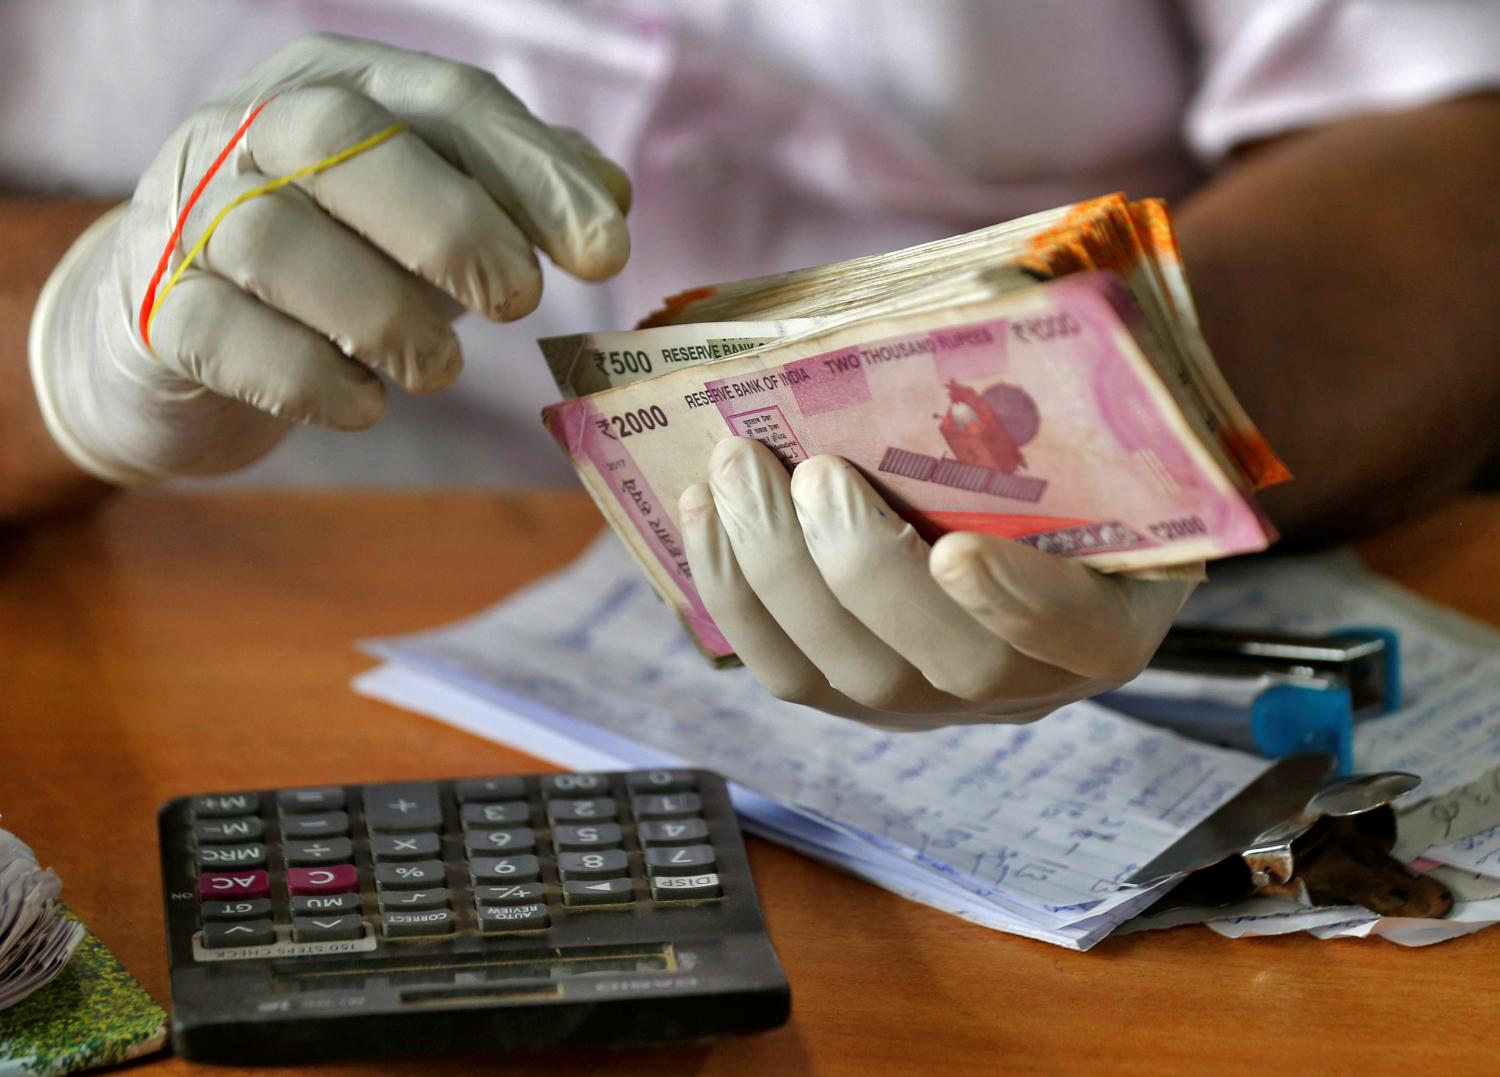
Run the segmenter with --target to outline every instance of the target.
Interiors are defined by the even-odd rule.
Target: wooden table
[[[543,767],[519,753],[352,694],[349,678],[370,663],[351,646],[356,637],[425,628],[473,611],[577,555],[600,525],[594,508],[579,494],[523,495],[247,495],[123,497],[91,516],[0,539],[0,812],[65,880],[65,898],[164,1005],[168,997],[153,811],[165,798],[210,789],[519,772]],[[750,854],[772,934],[794,988],[794,1017],[782,1030],[737,1040],[602,1055],[574,1052],[518,1061],[548,1073],[957,1073],[1027,1071],[1495,1072],[1500,1000],[1494,985],[1500,930],[1416,951],[1378,941],[1226,940],[1197,927],[1122,937],[1083,955],[983,929],[899,898],[767,843],[752,841]],[[1371,563],[1432,597],[1500,624],[1500,499],[1461,502],[1366,544]],[[505,1060],[471,1056],[450,1061],[325,1068],[324,1073],[499,1073]],[[165,1056],[140,1068],[155,1077],[197,1069]]]

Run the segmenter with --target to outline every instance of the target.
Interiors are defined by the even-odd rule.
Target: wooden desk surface
[[[370,662],[351,647],[356,637],[424,628],[473,611],[575,556],[600,525],[595,510],[580,494],[527,495],[239,495],[122,498],[93,516],[0,540],[0,812],[65,880],[64,896],[164,1005],[169,1000],[153,817],[158,803],[177,794],[224,789],[545,770],[522,754],[352,694],[348,680]],[[1047,1071],[1495,1072],[1497,930],[1418,951],[1376,941],[1318,942],[1305,937],[1230,942],[1196,927],[1124,937],[1083,955],[983,929],[899,898],[767,843],[752,841],[751,858],[773,937],[794,988],[793,1020],[781,1030],[744,1039],[596,1056],[580,1051],[518,1061],[550,1073],[909,1073]],[[1461,502],[1366,545],[1370,562],[1421,591],[1492,623],[1500,623],[1500,499]],[[324,1068],[321,1073],[496,1072],[505,1060],[472,1056],[447,1062]],[[140,1068],[155,1076],[198,1070],[165,1056]]]

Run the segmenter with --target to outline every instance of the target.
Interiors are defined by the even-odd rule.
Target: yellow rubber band
[[[397,123],[322,160],[270,181],[258,187],[240,194],[219,210],[156,297],[147,322],[148,333],[164,301],[205,246],[230,211],[253,199],[274,191],[304,177],[325,171],[366,151],[409,129],[406,123]]]

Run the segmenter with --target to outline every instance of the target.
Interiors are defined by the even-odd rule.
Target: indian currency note
[[[1141,313],[1113,273],[1084,273],[973,304],[859,323],[554,405],[543,416],[604,513],[709,655],[720,659],[732,653],[694,589],[677,522],[677,499],[688,486],[704,480],[712,446],[727,436],[755,437],[791,467],[818,453],[835,453],[856,464],[899,513],[929,538],[951,530],[973,530],[1009,537],[1109,572],[1178,565],[1264,549],[1275,536],[1239,478],[1208,448],[1140,348]]]
[[[630,331],[606,331],[558,336],[537,340],[553,378],[566,399],[584,396],[647,379],[683,366],[726,359],[759,346],[817,330],[825,325],[822,319],[806,319],[693,323]]]

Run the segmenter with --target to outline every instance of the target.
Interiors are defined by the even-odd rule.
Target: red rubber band
[[[140,334],[147,348],[151,348],[149,333],[149,319],[158,286],[168,267],[171,255],[181,236],[188,216],[200,198],[208,184],[260,113],[275,98],[271,98],[256,107],[246,118],[220,152],[194,188],[183,207],[148,285],[140,309],[138,322]]]

